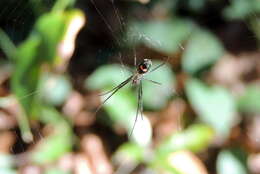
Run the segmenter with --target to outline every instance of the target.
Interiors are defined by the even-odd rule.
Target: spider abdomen
[[[137,67],[137,72],[140,74],[144,74],[148,72],[152,65],[152,61],[149,59],[144,59]]]

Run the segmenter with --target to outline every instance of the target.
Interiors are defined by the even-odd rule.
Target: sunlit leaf
[[[69,80],[66,76],[56,75],[49,73],[47,74],[45,74],[41,82],[40,97],[47,103],[53,105],[60,105],[63,103],[70,93],[71,89],[72,88]]]
[[[134,126],[135,117],[132,117],[132,120],[129,125],[129,135],[131,135],[129,138],[135,142],[137,144],[141,146],[148,147],[152,142],[152,126],[150,121],[143,112],[142,116],[139,112],[135,126],[136,127],[132,127]]]
[[[57,0],[54,5],[52,9],[54,11],[58,11],[65,10],[67,8],[72,6],[75,2],[75,0]]]
[[[7,154],[0,154],[0,173],[3,174],[17,174],[17,171],[13,169],[12,169],[14,164],[14,160],[12,156]]]
[[[54,62],[55,60],[55,63],[60,63],[60,61],[64,61],[62,59],[62,54],[60,54],[61,45],[64,44],[64,40],[68,34],[70,36],[69,40],[74,44],[74,40],[79,30],[82,26],[84,23],[84,16],[82,12],[78,10],[72,10],[67,12],[59,13],[61,12],[53,13],[55,12],[45,14],[38,20],[36,24],[35,29],[39,36],[42,38],[41,43],[41,47],[39,55],[40,56],[44,55],[44,56],[40,57],[46,61]],[[52,28],[52,30],[46,30],[46,28]],[[74,26],[73,25],[71,29],[70,24],[74,24]],[[73,52],[74,46],[75,45],[71,45],[73,46],[72,50]],[[72,31],[73,28],[76,30]],[[69,31],[70,33],[67,32]],[[66,48],[69,49],[71,48]]]
[[[136,105],[134,92],[130,89],[130,85],[128,84],[117,92],[106,102],[104,106],[105,110],[109,113],[111,120],[122,125],[126,128],[130,130],[131,125],[129,123],[135,115]],[[85,83],[85,87],[89,89],[96,90],[100,89],[98,90],[105,92],[110,90],[118,85],[124,81],[129,77],[132,76],[130,72],[124,69],[122,69],[122,66],[118,65],[106,65],[100,67],[86,79]],[[100,97],[104,100],[110,95],[108,94]]]
[[[203,68],[210,65],[214,63],[223,55],[224,51],[224,49],[221,42],[219,41],[217,37],[208,31],[202,30],[197,30],[190,37],[184,50],[184,53],[182,59],[182,66],[185,71],[192,74],[197,72]]]
[[[60,170],[62,169],[54,168],[49,168],[46,170],[47,171],[43,173],[46,174],[71,174],[71,172]]]
[[[85,87],[92,90],[108,90],[118,85],[129,77],[131,76],[131,72],[128,71],[124,69],[123,68],[122,66],[115,64],[111,65],[105,65],[100,67],[87,78],[85,82]]]
[[[0,168],[0,173],[3,174],[17,174],[18,172],[16,170],[7,168]]]
[[[39,18],[36,24],[34,33],[24,42],[19,46],[17,51],[16,58],[17,60],[12,80],[12,87],[15,93],[18,98],[22,98],[33,92],[37,91],[38,84],[41,71],[41,67],[44,63],[49,62],[54,62],[57,55],[58,44],[63,38],[70,20],[72,18],[71,14],[78,12],[71,11],[64,13],[49,13]],[[34,95],[30,96],[20,101],[23,106],[25,110],[27,115],[30,115],[31,110],[34,107],[32,106]],[[51,30],[47,30],[47,28],[51,28]]]
[[[172,18],[174,19],[164,20],[157,20],[141,22],[136,22],[130,23],[128,33],[128,40],[133,42],[137,42],[141,41],[147,45],[147,46],[152,48],[158,51],[169,54],[177,51],[180,50],[180,44],[187,39],[191,32],[194,27],[193,23],[191,21],[184,19]]]
[[[25,134],[30,135],[26,137],[32,137],[29,130],[28,121],[26,117],[33,118],[39,117],[39,113],[35,113],[42,105],[41,101],[36,96],[38,90],[40,77],[42,73],[42,67],[48,64],[50,68],[56,63],[62,61],[58,51],[59,46],[65,37],[70,23],[71,23],[75,17],[76,19],[79,15],[84,16],[79,10],[73,10],[64,12],[62,11],[48,13],[40,17],[37,21],[31,33],[27,39],[17,48],[15,55],[15,70],[12,76],[12,89],[22,106],[23,111],[19,117],[19,124],[21,128],[23,136],[23,138]],[[76,35],[74,32],[74,36]],[[24,98],[21,100],[19,99]]]
[[[182,174],[207,174],[207,172],[206,168],[202,162],[197,156],[190,152],[186,150],[184,150],[180,151],[174,152],[169,155],[168,160],[167,160],[169,164]],[[188,166],[190,167],[187,167]]]
[[[231,128],[236,124],[236,108],[234,99],[228,91],[224,88],[217,86],[208,87],[202,82],[198,80],[192,79],[186,83],[186,89],[188,98],[194,109],[197,113],[198,117],[204,122],[212,126],[215,130],[218,136],[224,138],[228,136]]]
[[[121,145],[116,152],[114,158],[120,162],[121,161],[125,159],[136,162],[140,162],[142,161],[144,157],[144,153],[145,151],[144,147],[138,145],[133,143],[126,143],[122,145]]]
[[[242,150],[238,149],[232,149],[230,150],[222,150],[219,154],[217,160],[217,170],[218,174],[246,174],[248,173],[246,167],[246,156],[244,152]]]
[[[167,155],[171,153],[172,152],[179,150],[189,150],[195,152],[199,152],[203,150],[208,147],[213,138],[214,133],[212,129],[208,126],[200,124],[196,124],[191,126],[186,130],[178,133],[175,133],[166,139],[157,149],[157,151],[160,156],[163,155]]]
[[[0,154],[0,168],[11,168],[13,166],[14,162],[12,156],[5,154]]]
[[[136,101],[134,93],[131,90],[127,89],[122,89],[111,97],[106,103],[103,107],[108,112],[110,117],[114,122],[119,123],[125,127],[126,128],[130,130],[132,126],[132,118],[135,117],[136,109]],[[102,102],[107,97],[107,95],[102,97],[103,98]]]

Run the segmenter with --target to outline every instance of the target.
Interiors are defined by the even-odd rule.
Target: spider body
[[[150,69],[152,65],[152,61],[149,59],[144,59],[136,68],[136,72],[137,73],[133,74],[131,81],[132,85],[139,85],[141,81],[142,80],[144,75],[148,72],[149,72]]]
[[[152,65],[152,61],[149,59],[144,59],[137,67],[137,71],[139,74],[143,74],[147,73],[150,69]]]

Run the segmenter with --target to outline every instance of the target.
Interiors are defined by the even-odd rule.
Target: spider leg
[[[156,70],[167,63],[165,62],[168,62],[169,58],[169,56],[166,61],[160,64],[151,70],[150,72],[152,72]]]
[[[134,65],[136,68],[137,62],[136,49],[134,47]]]
[[[131,75],[130,77],[117,86],[111,90],[107,92],[107,94],[111,92],[112,92],[101,104],[96,110],[95,113],[97,113],[101,107],[105,104],[107,100],[111,98],[117,91],[123,87],[128,83],[131,81],[132,77]]]
[[[112,92],[118,88],[124,83],[128,80],[132,78],[132,76],[129,77],[129,78],[118,85],[110,90],[107,91],[103,93],[99,94],[99,96],[103,96],[108,94]]]
[[[150,72],[152,72],[156,70],[160,67],[164,65],[166,63],[164,62],[160,64],[151,70]]]
[[[137,108],[136,115],[133,127],[130,133],[130,138],[132,134],[134,129],[137,122],[139,110],[142,118],[143,119],[142,113],[143,111],[142,96],[142,82],[140,82],[138,89],[138,104]]]
[[[157,85],[163,85],[160,83],[149,79],[143,78],[145,80],[153,83]]]
[[[140,94],[139,98],[140,106],[140,112],[142,120],[143,120],[143,93],[142,84],[142,80],[140,83]]]
[[[136,114],[134,124],[131,131],[129,136],[131,137],[132,134],[136,124],[138,116],[140,105],[139,99],[140,93],[140,85],[139,83],[138,90],[138,101]]]

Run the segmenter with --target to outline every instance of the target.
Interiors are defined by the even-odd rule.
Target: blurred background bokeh
[[[0,174],[133,174],[250,174],[260,174],[260,54],[259,50],[260,36],[260,0],[255,0],[0,0]],[[152,59],[154,67],[159,64],[165,62],[164,66],[147,75],[147,78],[162,83],[158,85],[148,82],[143,82],[143,119],[139,116],[135,127],[131,135],[137,108],[137,92],[135,87],[128,85],[118,91],[100,110],[96,111],[106,96],[98,95],[109,90],[129,77],[134,69],[134,56],[139,62],[146,58]]]

